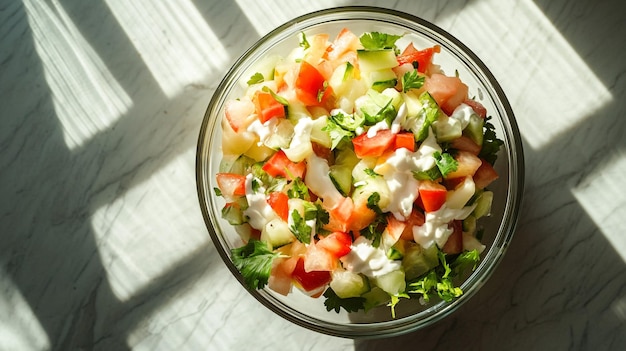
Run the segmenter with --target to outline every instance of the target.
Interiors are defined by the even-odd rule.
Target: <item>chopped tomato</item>
[[[252,120],[251,117],[255,112],[255,108],[254,104],[249,98],[243,98],[238,100],[230,100],[225,103],[225,116],[227,120],[233,131],[238,132],[248,126]]]
[[[270,206],[278,216],[286,222],[288,221],[289,214],[288,197],[285,193],[281,192],[271,192],[268,196],[267,201]]]
[[[470,138],[464,135],[453,140],[450,144],[451,148],[455,149],[469,152],[475,155],[479,154],[481,150],[481,146],[477,144]]]
[[[352,140],[354,147],[355,154],[360,158],[367,157],[379,157],[388,149],[393,146],[396,136],[390,130],[386,129],[377,131],[376,135],[370,138],[364,133],[356,137]]]
[[[329,222],[324,228],[331,231],[338,231],[345,232],[347,231],[349,222],[353,212],[354,212],[354,204],[351,197],[346,197],[338,203],[332,208],[328,210],[329,214]]]
[[[358,37],[347,28],[343,28],[338,34],[331,44],[327,49],[326,56],[329,61],[339,61],[338,59],[347,54],[353,52],[355,53],[360,46],[360,42]],[[346,62],[346,60],[341,60],[340,62]]]
[[[260,121],[264,123],[274,117],[279,118],[283,118],[286,116],[285,111],[285,106],[276,100],[274,96],[270,92],[260,91],[260,90],[255,92],[253,100],[255,106],[255,110],[257,114]]]
[[[322,105],[329,99],[332,94],[332,89],[327,85],[323,75],[313,66],[308,61],[302,61],[295,81],[296,97],[306,106],[315,106]]]
[[[280,257],[275,259],[272,263],[272,267],[270,276],[268,280],[268,287],[274,291],[281,294],[286,296],[291,292],[292,284],[292,278],[291,274],[293,270],[293,268],[290,270],[287,268],[288,262],[291,258]]]
[[[451,115],[454,110],[464,101],[467,99],[468,87],[457,76],[447,76],[438,73],[434,73],[425,80],[424,89],[430,93],[437,103],[446,114]]]
[[[449,226],[452,226],[453,231],[444,245],[442,251],[447,254],[457,254],[463,252],[463,240],[462,221],[458,220],[453,220]]]
[[[237,174],[231,173],[218,173],[216,176],[218,187],[224,196],[246,196],[245,185],[245,176]]]
[[[270,176],[275,177],[279,176],[284,177],[288,179],[303,178],[304,173],[306,169],[306,164],[304,161],[295,163],[288,159],[286,155],[283,150],[279,150],[270,157],[263,166],[262,169],[267,172]]]
[[[414,208],[413,210],[407,219],[405,223],[405,227],[400,237],[405,240],[414,240],[413,231],[413,226],[422,226],[425,222],[425,214],[420,211]]]
[[[474,174],[473,178],[475,185],[478,189],[483,189],[485,188],[494,181],[499,178],[498,174],[491,164],[488,162],[483,160],[480,166]]]
[[[454,157],[457,162],[457,167],[456,171],[451,172],[446,175],[446,178],[455,178],[469,176],[473,176],[482,163],[481,159],[477,156],[469,152],[465,151],[458,151]]]
[[[482,118],[486,118],[487,113],[487,109],[479,102],[475,100],[470,99],[466,99],[463,103],[464,103],[472,108],[477,115]]]
[[[304,257],[304,268],[306,272],[317,271],[333,271],[338,267],[339,263],[338,258],[334,256],[331,252],[322,247],[319,246],[318,243],[312,243],[307,246],[306,253]]]
[[[304,258],[300,257],[297,262],[295,267],[292,273],[292,277],[299,285],[303,290],[308,291],[313,291],[318,289],[324,286],[330,282],[331,276],[329,271],[311,271],[307,272],[304,267],[305,265]]]
[[[421,181],[419,185],[419,197],[421,200],[421,204],[426,212],[433,212],[439,210],[446,200],[447,191],[446,187],[438,183],[431,181],[425,180],[427,181]]]
[[[392,213],[387,216],[387,225],[386,230],[388,234],[393,240],[394,243],[398,241],[407,227],[407,222],[398,220]],[[411,232],[411,234],[411,240],[413,237]]]
[[[415,150],[415,137],[413,133],[409,132],[403,132],[396,134],[394,142],[394,149],[403,148],[405,148],[412,152],[416,151]]]
[[[351,215],[349,220],[348,227],[349,231],[357,232],[366,227],[375,219],[376,213],[367,206],[367,200],[365,197],[361,197],[354,202],[354,210]]]
[[[410,64],[417,63],[417,68],[418,72],[424,73],[430,64],[432,60],[434,53],[440,52],[440,46],[436,45],[432,47],[421,50],[417,50],[411,42],[401,54],[397,56],[397,60],[399,65],[408,63]]]
[[[317,247],[325,249],[327,251],[336,258],[343,257],[351,251],[351,247],[352,239],[350,235],[344,232],[337,232],[332,233],[321,239],[316,243]]]

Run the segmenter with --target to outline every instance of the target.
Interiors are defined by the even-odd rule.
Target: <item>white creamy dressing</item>
[[[389,189],[391,202],[382,210],[386,212],[391,212],[396,219],[403,221],[410,215],[414,202],[417,198],[418,194],[418,182],[413,176],[413,171],[425,171],[435,166],[435,160],[433,156],[434,152],[441,152],[441,149],[437,142],[433,133],[430,129],[428,136],[422,143],[416,152],[412,152],[405,148],[399,148],[385,162],[374,169],[375,172],[383,176]]]
[[[247,128],[247,131],[255,134],[260,138],[256,145],[260,146],[264,144],[271,135],[275,129],[278,123],[278,118],[272,118],[267,121],[263,124],[259,119],[255,119]]]
[[[293,162],[299,162],[301,161],[312,152],[311,137],[311,131],[314,124],[313,120],[309,117],[305,117],[298,120],[297,124],[294,127],[294,135],[290,143],[289,148],[283,150],[288,158]]]
[[[384,120],[379,122],[370,127],[367,132],[367,137],[372,138],[376,135],[378,131],[382,130],[386,130],[390,129],[391,133],[396,134],[402,130],[402,126],[406,118],[407,114],[407,108],[405,103],[402,103],[399,109],[395,118],[392,122],[390,126],[386,120]]]
[[[334,185],[329,175],[330,169],[326,160],[313,153],[306,158],[307,170],[304,181],[309,189],[323,199],[324,203],[328,208],[332,208],[344,198]]]
[[[455,119],[459,121],[461,125],[461,129],[465,129],[470,122],[471,116],[476,113],[475,112],[469,105],[462,103],[455,109],[450,117],[450,118]]]
[[[247,174],[245,182],[246,197],[249,207],[243,211],[243,214],[249,217],[248,223],[255,229],[263,229],[268,222],[277,217],[276,213],[266,201],[265,190],[260,180],[256,179],[259,185],[257,192],[253,192],[252,184],[254,177],[252,174]]]
[[[429,248],[434,244],[442,248],[454,230],[447,225],[453,220],[462,220],[468,217],[472,212],[476,206],[476,204],[459,209],[450,209],[444,204],[439,210],[425,213],[425,223],[421,226],[413,226],[412,230],[415,242],[425,248]]]
[[[355,273],[363,274],[371,278],[377,277],[401,269],[401,262],[399,261],[390,260],[384,251],[380,248],[373,247],[371,241],[362,236],[354,241],[351,246],[351,251],[340,259],[344,268]]]

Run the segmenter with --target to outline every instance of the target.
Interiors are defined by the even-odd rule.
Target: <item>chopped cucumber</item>
[[[439,114],[438,119],[432,124],[433,128],[436,138],[439,143],[448,142],[458,138],[462,135],[462,126],[459,120],[455,118],[451,118],[443,114]]]
[[[395,87],[397,83],[397,77],[393,70],[389,68],[383,69],[364,73],[364,77],[369,87],[379,92],[381,92],[387,88]]]
[[[383,49],[379,50],[357,50],[357,55],[359,62],[359,66],[362,71],[367,71],[369,72],[378,70],[383,69],[396,67],[398,64],[395,53],[393,49]]]
[[[329,167],[329,176],[336,188],[340,191],[343,196],[347,196],[350,194],[352,186],[352,170],[349,166],[343,165],[338,165],[336,164]]]
[[[348,298],[360,296],[370,290],[369,282],[367,278],[359,274],[346,270],[336,270],[332,272],[332,279],[330,283],[330,286],[337,296],[341,298]]]
[[[294,241],[295,237],[289,228],[288,224],[279,218],[275,218],[267,223],[263,229],[261,233],[260,240],[267,242],[271,249],[273,249],[285,245]]]
[[[405,254],[402,263],[407,280],[411,280],[419,277],[438,265],[439,263],[437,255],[438,254],[436,245],[433,245],[427,249],[422,248],[420,245],[409,241],[406,245]]]
[[[400,270],[395,270],[380,276],[374,277],[374,283],[379,287],[390,295],[395,295],[405,291],[406,288],[405,273],[402,269],[398,269]]]
[[[327,116],[322,116],[313,120],[311,131],[310,139],[314,142],[325,147],[330,148],[332,144],[331,139],[328,133],[322,129],[327,125],[328,120]]]
[[[280,119],[275,126],[269,136],[265,141],[265,145],[273,149],[277,150],[283,148],[288,148],[293,137],[294,133],[294,126],[289,120],[285,119]]]
[[[483,191],[481,195],[476,199],[476,207],[473,212],[473,214],[477,219],[490,214],[493,198],[493,192],[489,191]]]
[[[475,216],[474,215],[470,215],[464,219],[462,223],[463,232],[473,235],[476,231],[477,226],[476,221],[477,221]]]
[[[245,197],[242,196],[235,199],[235,201],[226,205],[221,212],[223,220],[224,218],[230,224],[235,226],[240,225],[247,222],[246,216],[244,216],[243,212],[248,206],[248,204]]]
[[[483,135],[484,119],[480,117],[476,114],[472,114],[470,117],[469,122],[465,129],[464,128],[463,133],[476,143],[477,145],[482,146],[483,140]]]

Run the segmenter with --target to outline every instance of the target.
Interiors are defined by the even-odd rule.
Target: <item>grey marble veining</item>
[[[525,201],[517,232],[501,265],[480,292],[446,320],[424,330],[385,340],[355,341],[313,333],[273,315],[246,293],[225,268],[208,236],[198,206],[195,185],[195,147],[200,124],[207,103],[229,64],[257,39],[285,21],[310,11],[340,5],[378,5],[375,1],[328,0],[324,1],[132,1],[20,0],[0,3],[0,350],[383,350],[392,349],[558,350],[569,349],[622,350],[626,348],[626,216],[625,81],[626,25],[623,20],[624,6],[617,1],[401,1],[385,5],[427,19],[449,31],[479,55],[500,82],[515,111],[524,141],[526,161]]]

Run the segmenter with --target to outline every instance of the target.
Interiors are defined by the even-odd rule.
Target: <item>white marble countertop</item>
[[[509,97],[523,135],[527,168],[525,200],[518,229],[505,258],[483,289],[449,318],[429,328],[396,338],[358,342],[311,332],[275,316],[255,301],[231,276],[214,249],[200,213],[195,186],[195,149],[200,123],[210,97],[230,63],[258,38],[287,20],[310,11],[340,5],[375,4],[379,1],[219,1],[18,0],[0,2],[0,350],[375,350],[456,349],[505,350],[626,349],[626,223],[626,122],[626,27],[624,2],[547,0],[396,1],[386,5],[432,21],[463,41],[489,66]]]

